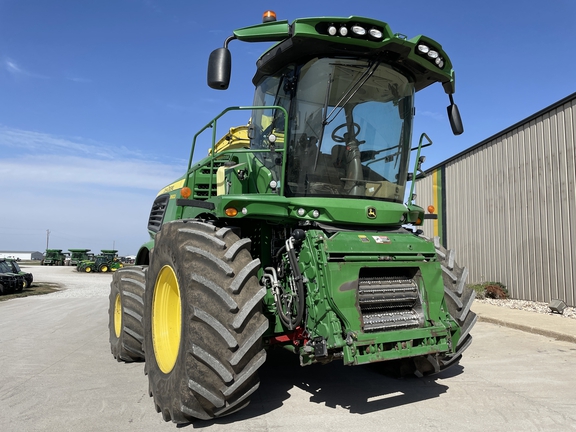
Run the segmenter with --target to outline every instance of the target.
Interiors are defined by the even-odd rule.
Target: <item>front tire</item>
[[[115,273],[113,277],[109,299],[109,338],[112,354],[118,361],[131,362],[144,360],[145,356],[142,348],[144,329],[143,321],[144,307],[144,297],[147,266],[134,266]]]
[[[250,239],[241,239],[229,228],[220,228],[194,220],[165,223],[156,236],[154,249],[151,257],[145,297],[145,333],[146,371],[149,378],[149,388],[158,412],[162,413],[164,420],[179,423],[189,423],[195,419],[209,419],[230,414],[248,405],[250,396],[259,386],[257,371],[264,363],[266,354],[261,345],[262,334],[268,329],[268,321],[261,313],[261,301],[267,291],[258,284],[257,276],[261,262],[250,255]]]

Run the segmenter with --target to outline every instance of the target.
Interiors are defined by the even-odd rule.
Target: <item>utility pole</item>
[[[46,248],[47,250],[49,247],[49,239],[50,231],[49,229],[45,230],[47,231]]]

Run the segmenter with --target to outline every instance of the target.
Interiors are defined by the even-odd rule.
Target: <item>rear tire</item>
[[[229,228],[220,228],[194,220],[165,223],[156,236],[150,263],[145,302],[145,333],[146,371],[149,378],[149,388],[158,412],[162,412],[163,420],[178,423],[189,423],[196,419],[208,419],[234,413],[249,404],[249,396],[260,386],[257,371],[264,363],[266,354],[261,345],[262,334],[268,329],[268,321],[261,313],[261,301],[266,291],[256,280],[261,261],[251,258],[249,239],[241,239]]]
[[[433,375],[443,371],[457,364],[463,353],[473,341],[470,332],[478,317],[470,309],[476,294],[473,289],[466,287],[465,283],[468,275],[467,267],[459,267],[454,260],[455,254],[453,250],[447,250],[440,244],[438,236],[434,240],[437,257],[441,265],[444,288],[444,297],[448,311],[451,317],[460,327],[460,336],[453,354],[447,355],[429,355],[392,361],[383,363],[382,369],[385,373],[395,376],[405,376],[414,374],[419,377]]]
[[[477,293],[473,289],[466,286],[466,281],[468,274],[467,268],[458,266],[455,260],[455,254],[454,250],[447,250],[441,245],[438,237],[434,237],[434,242],[438,258],[442,269],[444,285],[445,299],[450,316],[457,322],[460,327],[461,332],[454,355],[440,357],[440,370],[444,370],[458,363],[463,353],[472,342],[472,336],[470,331],[477,321],[477,315],[470,309]]]
[[[109,299],[109,327],[111,352],[118,361],[131,362],[144,360],[145,356],[142,348],[144,329],[143,323],[145,286],[147,267],[143,266],[134,266],[116,272],[113,277]]]

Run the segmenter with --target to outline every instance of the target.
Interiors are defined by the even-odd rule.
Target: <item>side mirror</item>
[[[213,89],[221,90],[225,90],[229,87],[231,72],[231,52],[226,48],[218,48],[211,53],[209,58],[207,78],[208,86]]]
[[[462,134],[464,131],[462,122],[459,110],[456,104],[452,103],[447,109],[449,119],[453,134],[458,135]]]

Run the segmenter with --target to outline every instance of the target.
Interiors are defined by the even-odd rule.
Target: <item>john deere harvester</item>
[[[70,254],[71,253],[69,265],[74,266],[78,266],[79,262],[90,260],[92,257],[90,253],[90,249],[69,249]]]
[[[64,252],[60,249],[46,249],[44,257],[41,261],[41,265],[52,266],[56,265],[57,266],[61,266],[65,265],[66,257],[70,254]]]
[[[409,38],[392,32],[387,23],[363,17],[298,19],[290,24],[266,13],[264,23],[236,30],[209,58],[208,86],[224,91],[229,85],[231,65],[230,42],[276,42],[258,60],[253,82],[255,89],[254,106],[229,108],[211,121],[194,137],[188,168],[182,177],[160,191],[153,204],[148,225],[150,240],[137,252],[136,265],[117,271],[112,281],[110,299],[110,338],[112,354],[120,361],[145,360],[145,368],[156,407],[166,421],[181,423],[227,415],[244,407],[259,386],[258,369],[265,363],[267,349],[280,346],[294,353],[303,365],[336,361],[352,366],[379,362],[388,369],[420,376],[436,373],[456,364],[470,343],[475,316],[469,309],[475,295],[463,285],[467,271],[455,265],[453,253],[403,226],[421,224],[425,212],[406,196],[408,182],[421,166],[420,148],[430,143],[425,134],[412,149],[412,128],[415,92],[439,82],[449,97],[448,117],[455,135],[464,131],[454,99],[455,78],[450,59],[439,43],[425,36]],[[246,109],[247,127],[234,128],[218,141],[217,129],[227,112]],[[207,156],[197,162],[197,149],[211,146]],[[414,167],[408,167],[413,153]]]
[[[101,250],[101,253],[86,260],[80,261],[77,265],[77,271],[89,273],[94,272],[100,272],[104,273],[109,272],[114,272],[123,266],[117,256],[117,250]]]

